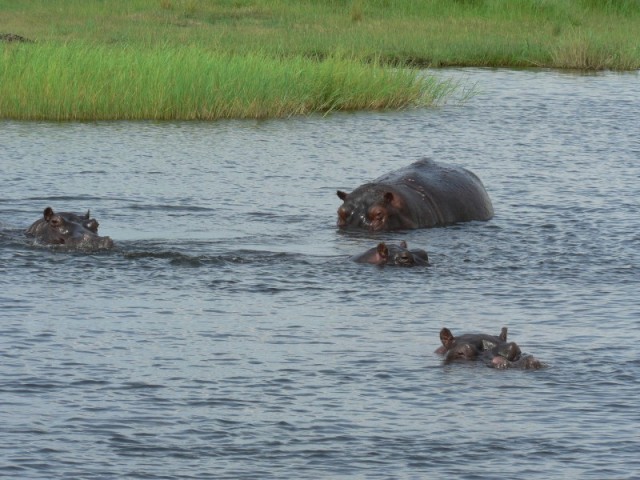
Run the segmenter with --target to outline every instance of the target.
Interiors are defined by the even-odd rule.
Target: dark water
[[[190,478],[640,478],[640,120],[640,78],[637,73],[584,76],[551,72],[465,70],[439,72],[475,85],[480,93],[464,105],[396,113],[358,113],[260,122],[174,123],[0,123],[0,477],[33,479]],[[336,189],[347,190],[425,155],[468,167],[483,179],[497,212],[490,222],[382,235],[345,235],[335,230]],[[507,325],[512,339],[550,366],[540,371],[499,371],[479,365],[446,365],[434,354],[443,325],[457,332],[479,331],[496,334]],[[79,254],[31,246],[20,234],[49,205],[59,210],[90,211],[119,246],[111,253]],[[411,247],[428,249],[433,266],[427,268],[397,269],[354,264],[345,260],[382,240],[406,239]]]

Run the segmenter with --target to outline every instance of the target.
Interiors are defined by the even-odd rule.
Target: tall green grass
[[[401,108],[412,105],[429,105],[451,93],[451,85],[441,84],[406,68],[452,66],[531,67],[630,70],[640,69],[640,0],[54,0],[0,0],[0,33],[14,33],[36,41],[30,45],[0,44],[0,118],[94,119],[99,118],[192,118],[261,117],[373,108]]]
[[[282,59],[256,53],[234,55],[212,52],[199,47],[172,47],[136,49],[122,46],[54,45],[30,45],[7,46],[0,51],[0,118],[75,120],[117,119],[201,119],[277,117],[337,110],[394,109],[417,105],[430,105],[444,98],[455,86],[408,70],[385,68],[375,63],[365,64],[334,56],[318,61],[301,57]]]

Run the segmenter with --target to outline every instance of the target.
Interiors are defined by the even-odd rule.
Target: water
[[[0,123],[1,180],[0,223],[0,477],[40,479],[197,478],[640,478],[639,348],[640,340],[640,191],[639,74],[574,75],[545,71],[445,70],[437,74],[475,84],[478,94],[465,104],[405,112],[340,114],[269,121],[234,121],[210,123]],[[494,202],[495,219],[444,228],[377,235],[351,235],[336,231],[337,189],[347,190],[425,155],[466,166],[482,178]],[[511,339],[550,366],[540,371],[499,371],[479,365],[443,365],[434,352],[443,325],[458,333],[477,331],[496,334],[508,325]],[[21,233],[49,204],[56,210],[91,211],[118,246],[114,251],[86,255],[31,246]],[[382,240],[401,240],[430,252],[431,268],[397,269],[350,263],[347,259]]]

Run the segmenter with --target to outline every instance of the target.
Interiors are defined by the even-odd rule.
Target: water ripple
[[[637,411],[640,331],[639,276],[638,134],[633,130],[638,74],[581,76],[551,71],[441,70],[438,75],[468,76],[482,88],[467,104],[401,112],[369,112],[255,122],[100,122],[96,124],[1,122],[3,198],[0,202],[0,422],[2,426],[0,476],[30,478],[410,478],[488,478],[496,475],[518,478],[630,478],[640,470]],[[347,190],[424,155],[466,166],[481,176],[497,210],[494,219],[435,229],[377,234],[336,230],[337,189]],[[480,364],[445,365],[435,352],[443,325],[456,332],[509,330],[510,337],[549,366],[539,371],[495,370]],[[91,210],[117,245],[112,251],[88,254],[33,245],[22,232],[49,204],[64,210]],[[432,267],[401,269],[354,264],[347,259],[383,241],[401,241],[429,251]]]

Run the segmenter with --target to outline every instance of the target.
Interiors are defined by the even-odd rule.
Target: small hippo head
[[[399,245],[391,244],[387,244],[383,242],[361,254],[352,257],[352,260],[358,263],[368,263],[376,265],[391,265],[409,267],[419,265],[428,265],[428,255],[426,251],[419,249],[409,250],[406,241],[401,241]]]
[[[26,232],[27,235],[35,237],[41,243],[52,245],[63,245],[67,247],[85,249],[107,249],[113,247],[113,242],[110,237],[102,237],[97,234],[99,223],[94,219],[90,218],[89,210],[85,215],[79,215],[67,212],[63,212],[55,213],[51,207],[46,207],[43,213],[43,218],[35,222],[31,226]]]
[[[377,248],[379,253],[388,260],[386,263],[402,266],[424,265],[428,263],[428,256],[426,251],[419,249],[409,250],[406,241],[401,241],[399,245],[380,243]]]
[[[472,360],[489,355],[494,356],[501,356],[511,361],[520,357],[520,350],[518,346],[515,342],[507,342],[507,328],[503,327],[499,336],[495,336],[483,334],[466,334],[455,337],[449,329],[443,328],[440,332],[440,338],[442,345],[436,352],[445,355],[445,362],[460,360]]]
[[[372,231],[381,231],[416,228],[415,222],[409,217],[406,204],[401,195],[393,191],[392,187],[386,188],[380,185],[366,184],[349,193],[337,190],[337,196],[344,202],[338,209],[337,227],[342,228],[353,228],[366,229]]]

